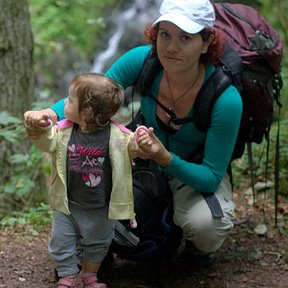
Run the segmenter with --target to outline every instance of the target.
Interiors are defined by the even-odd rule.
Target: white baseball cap
[[[214,26],[215,16],[214,9],[212,5],[209,0],[163,0],[159,11],[161,16],[153,23],[153,26],[158,23],[164,21],[168,21],[174,24],[187,33],[194,34],[199,32],[205,28],[212,27]]]

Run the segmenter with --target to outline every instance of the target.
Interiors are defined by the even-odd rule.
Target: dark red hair
[[[215,65],[218,64],[221,57],[223,55],[225,43],[227,42],[227,35],[221,30],[217,28],[204,28],[204,29],[199,32],[199,33],[202,38],[204,42],[210,40],[211,38],[211,43],[209,46],[207,53],[202,56],[202,60],[205,62],[210,62]],[[153,49],[157,53],[156,49],[156,45],[157,37],[159,29],[159,25],[157,25],[153,26],[152,24],[148,24],[146,27],[144,34],[146,39],[147,44],[152,44]]]
[[[211,41],[211,43],[206,54],[203,54],[202,58],[204,62],[210,62],[215,65],[219,64],[220,59],[224,52],[224,47],[228,39],[226,33],[221,30],[217,28],[205,28],[199,33],[202,38],[204,42],[207,41]]]

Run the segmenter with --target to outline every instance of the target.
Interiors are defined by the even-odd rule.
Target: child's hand
[[[133,157],[139,157],[142,159],[152,159],[160,165],[163,166],[167,166],[171,162],[172,158],[171,153],[167,150],[163,144],[154,133],[154,129],[151,127],[149,128],[141,126],[136,131],[134,135],[134,139],[129,143],[129,151]]]
[[[138,127],[137,128],[134,135],[135,135],[135,139],[139,145],[143,146],[148,145],[146,146],[150,146],[153,144],[153,140],[151,136],[153,132],[153,128],[151,126],[149,129],[145,126],[142,125]]]
[[[129,223],[131,228],[134,229],[138,228],[137,227],[137,221],[134,219],[130,219]]]
[[[41,111],[28,111],[24,113],[24,122],[27,135],[30,139],[37,139],[44,133],[46,128],[52,126],[52,122],[49,118],[49,114],[47,112]]]
[[[138,127],[133,135],[133,136],[130,140],[128,147],[129,154],[132,159],[140,156],[143,149],[139,146],[145,146],[149,147],[152,143],[153,145],[153,141],[150,135],[153,131],[153,128],[150,129],[150,130],[145,126],[142,125]]]
[[[133,151],[133,155],[134,155],[143,159],[148,159],[153,155],[159,150],[159,146],[158,138],[153,134],[154,129],[152,127],[148,128],[144,126],[139,126],[136,130],[134,134],[134,139],[132,140],[131,147],[131,151]]]

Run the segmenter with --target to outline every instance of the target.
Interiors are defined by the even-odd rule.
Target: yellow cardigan
[[[112,170],[112,188],[110,200],[108,217],[111,219],[135,219],[133,194],[132,185],[132,175],[131,162],[128,151],[128,143],[133,133],[124,127],[124,129],[118,128],[122,125],[115,123],[111,123],[109,147],[109,154]],[[66,214],[70,214],[68,206],[67,189],[67,185],[66,181],[67,177],[66,165],[67,147],[73,128],[73,124],[66,119],[59,122],[62,125],[58,125],[53,126],[37,140],[33,140],[34,143],[39,149],[52,155],[52,165],[51,186],[49,192],[49,200],[51,208],[58,210]]]

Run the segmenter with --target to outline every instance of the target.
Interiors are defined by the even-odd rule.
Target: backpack
[[[174,255],[178,248],[182,237],[182,231],[172,221],[173,213],[172,194],[169,188],[167,177],[158,170],[152,167],[153,162],[148,160],[142,160],[136,157],[132,172],[133,178],[134,208],[136,213],[137,227],[132,229],[129,220],[116,221],[115,235],[110,248],[110,252],[116,253],[119,257],[138,262],[144,262],[153,261],[157,259],[169,258]]]
[[[221,65],[217,66],[216,70],[201,88],[194,104],[194,117],[179,118],[152,95],[150,89],[155,76],[162,68],[157,56],[151,51],[147,57],[132,91],[138,93],[142,96],[146,95],[157,101],[158,105],[169,114],[174,123],[181,124],[193,121],[198,129],[203,132],[207,131],[210,124],[213,105],[217,99],[230,84],[234,84],[241,94],[243,105],[243,112],[239,131],[231,161],[242,156],[244,152],[246,143],[248,143],[248,151],[251,156],[251,143],[261,143],[264,138],[269,142],[269,133],[273,118],[274,108],[274,102],[280,108],[280,91],[282,87],[282,82],[280,73],[282,55],[284,44],[278,34],[254,8],[241,4],[214,3],[216,18],[215,27],[220,28],[229,36],[229,42],[226,46],[224,54],[221,60]],[[173,213],[169,199],[164,206],[157,204],[159,208],[158,212],[152,215],[153,212],[148,210],[149,205],[146,198],[156,202],[148,194],[156,194],[152,190],[146,189],[147,181],[142,182],[141,193],[134,193],[136,218],[143,219],[138,224],[137,232],[126,227],[119,221],[120,227],[116,227],[116,236],[112,244],[115,253],[120,254],[122,258],[139,261],[156,258],[166,253],[171,243],[174,250],[178,247],[181,233],[176,229],[171,217]],[[159,224],[150,226],[150,235],[139,232],[144,227],[148,228],[147,214]],[[164,186],[154,183],[154,189],[165,190]],[[143,123],[138,118],[140,114],[138,113],[132,124]],[[275,168],[275,197],[278,180],[278,176]],[[276,148],[275,167],[279,160],[279,153]],[[277,221],[277,200],[275,206],[275,221]],[[277,142],[279,148],[279,131],[278,129]],[[253,177],[251,173],[252,189],[254,186]],[[251,161],[250,169],[252,174],[252,165]],[[139,186],[134,190],[139,192]],[[145,190],[146,196],[142,197]],[[132,102],[134,97],[132,93]]]

